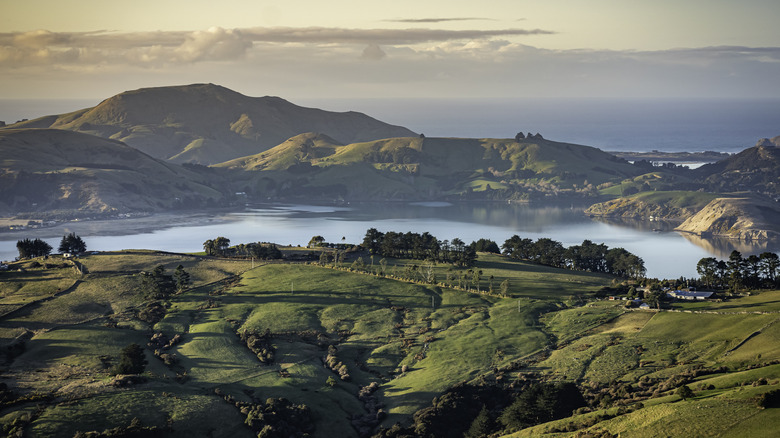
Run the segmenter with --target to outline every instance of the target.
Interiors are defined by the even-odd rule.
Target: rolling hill
[[[700,302],[676,302],[659,311],[631,309],[622,301],[598,299],[600,288],[613,283],[610,276],[557,269],[481,252],[474,268],[484,273],[482,294],[460,288],[459,269],[444,263],[432,267],[438,284],[402,276],[412,260],[387,258],[386,265],[355,268],[360,252],[339,263],[259,262],[186,254],[134,250],[88,254],[71,261],[57,256],[12,262],[10,270],[0,271],[0,363],[4,368],[0,393],[0,429],[8,436],[102,436],[240,437],[281,436],[401,438],[467,436],[616,436],[633,437],[670,436],[774,436],[780,420],[777,397],[780,392],[779,291],[763,290],[752,295]],[[158,266],[170,273],[179,265],[191,275],[192,286],[160,302],[145,295],[145,274]],[[135,342],[148,362],[139,377],[113,377],[124,347]],[[486,292],[489,283],[508,282],[507,296]],[[568,394],[550,390],[566,384]],[[682,399],[683,386],[691,391]],[[283,249],[289,254],[303,249]]]
[[[312,131],[323,132],[341,142],[349,143],[392,137],[417,135],[406,128],[390,125],[358,112],[333,112],[298,106],[278,97],[249,97],[215,84],[192,84],[194,85],[147,88],[122,93],[107,99],[96,106],[66,114],[48,116],[11,125],[7,128],[52,128],[82,132],[106,138],[119,140],[154,157],[181,163],[213,164],[263,151],[301,133]]]
[[[108,213],[216,206],[222,201],[223,195],[213,188],[214,181],[183,167],[153,158],[118,141],[105,139],[86,134],[53,129],[0,129],[0,211],[7,213],[30,212],[74,211]]]
[[[769,194],[780,198],[780,147],[772,146],[754,146],[721,161],[703,166],[695,171],[696,176],[710,190],[716,192],[741,191],[749,191]]]
[[[412,199],[433,199],[445,197],[464,199],[526,199],[530,197],[589,196],[595,185],[638,175],[641,171],[627,162],[595,148],[540,139],[485,139],[402,137],[347,144],[342,144],[323,134],[307,133],[292,138],[264,152],[218,164],[213,167],[244,173],[237,177],[241,188],[271,196],[304,196],[314,193],[351,199],[401,198]]]

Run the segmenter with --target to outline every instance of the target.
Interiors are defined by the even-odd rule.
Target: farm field
[[[73,437],[78,433],[137,427],[162,436],[259,436],[258,420],[281,428],[269,414],[258,417],[252,412],[273,406],[275,416],[299,428],[292,432],[314,436],[369,436],[419,424],[420,414],[456,388],[486,388],[516,397],[528,384],[566,381],[578,385],[587,405],[567,417],[514,431],[510,426],[494,429],[494,436],[613,436],[654,436],[651,431],[663,430],[670,436],[749,436],[760,436],[780,421],[776,408],[758,409],[755,399],[780,387],[780,349],[777,345],[780,292],[772,291],[722,302],[685,304],[674,312],[629,310],[619,301],[598,300],[599,290],[614,283],[609,276],[559,270],[482,252],[472,270],[482,271],[479,285],[456,282],[465,270],[407,260],[386,259],[383,265],[363,254],[364,273],[349,269],[355,260],[337,264],[250,261],[148,251],[128,251],[79,257],[78,270],[60,258],[13,264],[13,271],[0,273],[2,300],[10,306],[1,318],[0,424],[6,434]],[[144,275],[160,265],[170,274],[180,265],[191,275],[191,287],[155,304],[143,296]],[[133,342],[141,346],[148,363],[138,382],[118,383],[110,370],[119,362],[121,349]],[[685,383],[694,396],[682,401],[677,391]],[[469,411],[461,420],[471,424],[477,413]],[[508,279],[506,297],[499,293],[499,285]],[[492,407],[495,424],[503,407]],[[713,421],[701,422],[702,413],[713,417]]]

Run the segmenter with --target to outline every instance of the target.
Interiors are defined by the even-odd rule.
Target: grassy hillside
[[[693,215],[706,206],[709,202],[718,197],[718,195],[704,192],[678,191],[649,191],[592,205],[586,210],[586,214],[597,216],[611,216],[637,218],[644,218],[653,217],[666,220],[683,220]]]
[[[621,396],[615,391],[608,393],[625,401],[614,407],[602,402],[602,409],[533,427],[507,436],[568,436],[575,431],[603,437],[606,433],[627,437],[672,436],[772,436],[780,416],[776,408],[763,409],[756,407],[756,397],[780,387],[780,352],[773,341],[779,320],[776,304],[780,291],[773,291],[732,302],[694,303],[679,304],[679,309],[706,313],[690,313],[626,311],[612,304],[612,314],[620,315],[594,326],[587,315],[606,315],[596,305],[558,312],[545,320],[553,332],[566,334],[567,343],[553,352],[548,359],[538,364],[543,371],[575,379],[586,385],[629,389]],[[694,398],[682,400],[675,389],[684,383],[694,391]],[[574,321],[583,321],[579,334],[571,325]]]
[[[174,437],[213,427],[216,436],[230,436],[241,428],[240,411],[214,394],[215,389],[245,401],[281,396],[310,407],[317,417],[317,436],[354,436],[350,418],[367,413],[356,395],[359,388],[377,381],[388,424],[405,419],[443,391],[457,383],[478,378],[494,366],[501,366],[545,348],[549,340],[535,319],[558,299],[542,286],[557,279],[563,285],[560,293],[589,293],[608,282],[602,277],[546,270],[543,281],[534,268],[492,255],[478,265],[486,271],[512,280],[511,293],[528,298],[505,299],[309,265],[267,264],[245,272],[251,263],[144,252],[123,252],[92,255],[79,259],[86,273],[79,276],[71,267],[45,266],[28,269],[25,275],[35,277],[43,293],[36,297],[4,280],[3,298],[31,303],[0,318],[0,333],[6,344],[23,341],[25,348],[9,355],[4,374],[16,392],[46,394],[43,411],[36,411],[28,430],[40,435],[71,436],[78,430],[96,430],[128,424],[136,416],[145,426],[173,424]],[[112,388],[105,363],[115,363],[120,348],[129,343],[147,344],[152,327],[138,316],[145,305],[139,293],[141,273],[159,264],[169,271],[181,263],[194,279],[193,289],[172,298],[164,318],[152,326],[169,337],[181,334],[184,340],[169,351],[179,357],[175,367],[168,368],[147,349],[147,382],[129,391]],[[276,357],[272,365],[265,365],[240,341],[239,332],[263,332],[270,330]],[[347,366],[350,378],[331,387],[325,381],[336,374],[321,365],[332,344],[338,360]],[[0,410],[1,422],[25,415],[25,404]],[[201,411],[224,412],[218,425],[203,418],[193,421]],[[21,279],[16,272],[6,272],[2,280]],[[220,280],[244,271],[240,278],[229,283]],[[76,285],[58,294],[53,289]]]
[[[50,129],[15,130],[7,129],[0,132],[0,213],[62,210],[96,212],[150,211],[175,208],[193,208],[206,205],[217,206],[224,196],[212,187],[216,184],[206,176],[181,167],[160,161],[122,143],[79,133]]]
[[[122,93],[105,100],[95,107],[55,116],[50,116],[10,125],[11,128],[52,128],[81,132],[121,141],[154,157],[179,162],[213,164],[265,150],[301,133],[313,131],[322,132],[343,142],[364,141],[390,137],[416,135],[411,131],[402,127],[387,124],[357,112],[338,113],[298,106],[278,97],[248,97],[223,87],[212,84],[194,84],[190,85],[140,89]]]
[[[496,255],[480,254],[475,268],[484,271],[479,294],[446,287],[458,270],[445,265],[432,266],[438,285],[390,278],[412,261],[389,259],[382,277],[378,263],[366,266],[374,275],[349,271],[350,261],[338,266],[279,263],[256,264],[198,256],[136,251],[90,255],[77,259],[81,272],[59,257],[15,263],[0,276],[4,313],[0,318],[4,383],[8,385],[0,411],[0,422],[7,432],[22,429],[32,436],[72,436],[77,432],[129,426],[135,417],[142,427],[158,427],[171,436],[254,436],[244,422],[249,409],[279,396],[310,409],[314,436],[359,436],[358,431],[412,421],[412,415],[460,384],[518,392],[530,382],[567,381],[577,383],[588,405],[570,416],[523,430],[512,436],[570,436],[577,432],[644,436],[661,429],[671,436],[700,435],[706,430],[725,436],[742,427],[755,436],[765,436],[780,420],[775,408],[756,409],[755,397],[780,387],[780,351],[775,341],[780,325],[777,306],[780,291],[765,292],[725,302],[683,303],[666,312],[627,310],[622,302],[593,300],[593,292],[611,283],[610,277],[541,267]],[[142,274],[161,264],[169,273],[180,264],[192,275],[193,287],[155,308],[141,297]],[[133,342],[143,346],[148,362],[142,383],[116,388],[108,372],[124,346]],[[486,294],[491,276],[494,285],[509,279],[509,298]],[[693,398],[682,402],[676,392],[684,382],[695,392]],[[164,348],[150,342],[152,336],[179,340]],[[241,340],[259,335],[262,354]],[[702,413],[718,418],[714,421],[702,420]]]
[[[598,195],[594,185],[610,183],[638,175],[640,170],[622,160],[591,147],[555,142],[537,138],[517,141],[509,139],[473,139],[405,137],[342,145],[325,135],[309,133],[297,136],[267,151],[216,165],[217,168],[248,172],[236,176],[237,185],[261,196],[284,197],[307,196],[316,193],[337,198],[354,199],[399,198],[414,199],[469,198],[492,199],[534,199],[563,196],[582,198]]]

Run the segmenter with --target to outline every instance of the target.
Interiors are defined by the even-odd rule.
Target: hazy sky
[[[780,97],[780,0],[416,0],[412,1],[336,0],[301,0],[271,1],[249,0],[138,0],[122,3],[103,0],[0,0],[0,98],[104,98],[128,89],[199,82],[214,82],[251,96],[276,95],[287,98],[380,97],[604,97],[609,98],[658,97]]]

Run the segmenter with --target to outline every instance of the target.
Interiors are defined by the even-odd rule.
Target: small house
[[[648,310],[650,309],[650,307],[647,303],[643,303],[639,305],[639,309]]]
[[[666,293],[671,298],[681,300],[703,300],[710,299],[715,292],[695,291],[688,291],[676,290]]]

